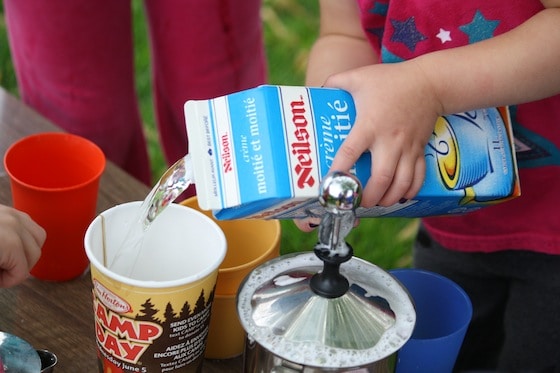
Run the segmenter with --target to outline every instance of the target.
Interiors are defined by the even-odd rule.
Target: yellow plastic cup
[[[210,326],[205,355],[206,358],[219,359],[225,359],[234,357],[243,353],[246,334],[239,321],[235,301],[237,292],[242,281],[254,268],[267,261],[280,255],[281,227],[279,220],[262,220],[252,219],[230,220],[216,220],[210,211],[204,211],[199,209],[197,197],[192,197],[180,203],[186,206],[200,211],[215,221],[225,234],[228,248],[225,259],[219,267],[215,295],[215,299],[210,322]]]

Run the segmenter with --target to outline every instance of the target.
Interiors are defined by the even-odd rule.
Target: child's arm
[[[545,98],[560,93],[560,0],[541,1],[547,8],[516,28],[502,35],[467,46],[429,54],[417,58],[415,62],[431,83],[445,114],[485,107],[519,104]]]
[[[324,84],[326,79],[333,74],[359,67],[378,63],[378,57],[371,47],[364,33],[360,23],[358,6],[356,1],[320,0],[320,26],[319,35],[312,48],[309,56],[306,77],[306,86],[320,86]]]
[[[497,37],[471,45],[428,54],[406,62],[391,64],[376,64],[374,57],[368,65],[365,51],[357,47],[356,30],[359,20],[354,0],[321,0],[322,8],[330,18],[343,14],[349,15],[336,21],[321,18],[323,23],[332,27],[341,35],[329,37],[331,50],[323,53],[339,54],[334,70],[327,71],[316,66],[329,63],[315,49],[327,43],[320,39],[314,48],[309,67],[310,72],[322,72],[322,77],[310,75],[310,82],[315,83],[326,78],[324,85],[348,90],[356,100],[357,116],[355,126],[335,157],[332,169],[348,170],[365,150],[370,150],[373,158],[372,175],[364,189],[362,204],[366,206],[394,204],[402,198],[413,198],[422,184],[425,172],[424,149],[434,126],[437,116],[479,108],[528,102],[560,93],[560,0],[542,1],[547,8],[513,30]],[[344,26],[341,21],[352,22],[354,26]],[[339,72],[327,78],[325,73],[332,74],[335,69]]]
[[[308,61],[306,77],[306,86],[323,86],[328,77],[334,74],[363,66],[371,65],[378,63],[378,58],[367,40],[360,23],[358,6],[356,0],[320,0],[320,25],[319,36],[311,49]],[[309,231],[313,229],[310,224],[319,224],[319,219],[300,219],[293,222],[303,231]]]

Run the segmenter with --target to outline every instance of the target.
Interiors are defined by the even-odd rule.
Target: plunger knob
[[[312,277],[310,285],[313,291],[319,295],[329,298],[334,298],[344,295],[349,287],[348,280],[339,273],[340,264],[349,260],[352,256],[352,248],[346,243],[345,238],[353,227],[355,220],[355,210],[359,205],[361,198],[361,185],[358,179],[350,174],[336,171],[327,175],[322,181],[320,190],[319,201],[325,209],[318,231],[319,241],[315,247],[314,252],[324,263],[323,270]]]
[[[361,200],[362,189],[360,181],[354,176],[350,174],[338,171],[333,171],[326,176],[321,183],[320,190],[319,201],[328,213],[339,214],[351,211],[353,212],[359,205]]]

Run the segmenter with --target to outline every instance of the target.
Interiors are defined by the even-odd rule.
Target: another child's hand
[[[354,98],[357,114],[356,121],[350,133],[335,156],[331,169],[348,171],[362,153],[369,150],[372,156],[371,176],[363,192],[362,205],[367,207],[392,205],[402,199],[409,199],[415,196],[421,187],[425,176],[425,165],[424,150],[441,110],[441,106],[429,83],[413,61],[394,64],[376,64],[333,75],[325,82],[325,86],[336,87],[349,91]]]
[[[0,204],[0,287],[8,287],[16,285],[28,277],[29,271],[35,264],[38,260],[41,254],[41,248],[46,238],[46,233],[44,229],[37,224],[26,214],[13,208],[11,208]]]

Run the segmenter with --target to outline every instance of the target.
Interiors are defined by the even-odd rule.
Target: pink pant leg
[[[173,163],[188,152],[183,110],[183,103],[189,99],[206,99],[263,84],[266,80],[266,68],[260,12],[261,0],[145,0],[150,27],[152,45],[155,106],[159,132],[167,161]]]
[[[149,162],[135,92],[134,81],[130,0],[47,0],[4,0],[4,4],[12,53],[22,99],[28,104],[65,130],[89,138],[100,146],[108,158],[144,182],[150,184]]]

